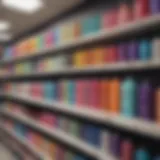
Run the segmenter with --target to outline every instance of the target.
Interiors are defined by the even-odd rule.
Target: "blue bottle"
[[[53,33],[54,38],[54,42],[55,44],[59,44],[60,42],[60,29],[61,28],[58,27],[54,28]]]
[[[140,40],[139,49],[139,59],[142,60],[147,60],[151,59],[151,49],[152,51],[151,42],[148,40],[142,40],[141,42]]]
[[[44,95],[45,99],[49,100],[53,100],[54,94],[54,88],[55,90],[54,86],[55,87],[53,82],[47,81],[49,82],[45,82],[44,87]]]
[[[122,115],[126,116],[127,117],[134,117],[136,113],[136,105],[137,97],[136,99],[137,84],[133,78],[130,77],[126,79],[122,82],[121,87],[121,111]]]
[[[53,84],[52,82],[52,87],[53,87],[51,92],[51,96],[53,91],[53,100],[57,100],[57,83],[55,81]]]
[[[88,142],[90,144],[94,143],[92,142],[94,135],[93,130],[93,126],[90,124],[85,124],[83,128],[83,135],[84,133],[83,137],[84,135],[84,140]]]
[[[147,150],[146,150],[142,148],[141,148],[137,150],[135,154],[135,160],[151,160],[151,157]]]
[[[100,145],[100,140],[101,136],[100,138],[101,131],[100,127],[96,126],[93,126],[92,131],[93,129],[94,136],[93,134],[92,144],[96,146],[94,147],[98,147],[99,149]]]

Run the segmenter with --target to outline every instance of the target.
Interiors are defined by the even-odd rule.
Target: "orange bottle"
[[[87,65],[92,66],[94,64],[93,51],[92,49],[87,49],[86,53],[87,63],[86,61]]]
[[[157,123],[159,123],[160,125],[160,89],[159,87],[156,91],[155,96],[155,108],[156,106],[155,110],[155,114]]]
[[[36,134],[35,137],[35,144],[40,151],[41,149],[41,147],[40,147],[42,144],[42,136],[40,134]]]
[[[48,152],[47,150],[48,156],[49,158],[53,158],[55,155],[55,144],[53,142],[49,142],[48,145]]]
[[[80,54],[80,67],[84,67],[87,66],[88,60],[87,50],[82,50]]]
[[[119,113],[120,107],[120,80],[116,78],[114,80],[113,78],[110,82],[109,87],[109,111],[113,113]]]
[[[94,48],[92,52],[94,58],[93,59],[93,63],[94,65],[98,65],[103,64],[104,60],[104,48],[102,47],[97,47],[99,48]]]
[[[100,101],[102,110],[106,112],[107,111],[109,110],[109,80],[105,79],[101,81],[101,100]]]

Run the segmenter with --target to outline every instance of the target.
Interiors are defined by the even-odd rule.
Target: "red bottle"
[[[122,140],[121,147],[121,156],[120,160],[133,160],[134,159],[133,156],[134,158],[133,153],[133,146],[132,142],[128,140],[124,140],[123,142]]]
[[[149,0],[135,0],[133,11],[133,15],[135,20],[140,19],[149,15]]]
[[[117,48],[115,45],[112,45],[108,47],[107,50],[108,51],[107,55],[108,63],[112,63],[117,61],[118,58],[116,57],[118,57]]]
[[[88,94],[89,98],[89,106],[90,106],[95,109],[100,109],[101,107],[101,99],[100,101],[101,92],[100,94],[101,89],[101,85],[99,80],[95,79],[91,81],[90,84],[90,94]]]

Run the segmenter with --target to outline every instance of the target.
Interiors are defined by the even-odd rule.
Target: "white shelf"
[[[122,62],[110,64],[101,65],[97,66],[91,66],[82,68],[70,67],[66,67],[65,69],[61,69],[50,72],[43,72],[37,73],[39,72],[31,73],[32,74],[10,75],[2,76],[1,75],[0,80],[6,81],[5,80],[13,81],[11,80],[24,79],[34,79],[36,78],[59,77],[66,75],[67,76],[71,76],[87,74],[95,74],[107,72],[116,72],[135,71],[140,71],[156,69],[160,69],[160,59],[156,59],[158,60],[141,61],[129,62]]]
[[[0,125],[0,129],[7,133],[9,135],[17,141],[22,145],[26,147],[28,149],[29,149],[30,152],[34,154],[33,155],[39,159],[43,159],[45,156],[44,155],[39,152],[41,151],[38,151],[35,147],[35,146],[28,142],[27,141],[26,139],[16,135],[12,130],[8,129],[3,125]]]
[[[149,121],[136,118],[126,118],[121,115],[117,115],[108,113],[101,112],[96,110],[86,109],[90,107],[70,105],[63,103],[56,102],[54,101],[48,102],[42,99],[34,99],[29,96],[25,95],[26,96],[20,95],[22,96],[17,96],[13,94],[9,94],[5,96],[8,97],[10,99],[18,100],[26,103],[34,105],[35,107],[46,108],[51,110],[56,111],[67,114],[76,116],[77,117],[90,120],[91,121],[97,122],[101,124],[107,125],[108,124],[119,128],[126,131],[131,131],[131,132],[139,134],[143,136],[148,136],[152,138],[160,139],[160,127],[158,124]]]
[[[46,127],[37,122],[26,117],[21,115],[11,113],[11,112],[5,109],[1,111],[0,112],[0,113],[6,116],[10,117],[19,121],[29,126],[34,128],[39,131],[51,137],[55,138],[65,144],[75,148],[76,149],[80,151],[89,156],[98,160],[104,160],[102,159],[109,160],[117,160],[116,158],[110,155],[104,155],[101,151],[97,150],[99,149],[88,144],[87,143],[80,140],[79,139],[72,136],[58,129],[57,129]]]
[[[160,14],[157,15],[148,17],[144,19],[136,21],[130,22],[130,23],[118,26],[114,29],[107,29],[94,34],[88,35],[84,37],[78,38],[80,39],[70,41],[66,43],[61,44],[48,49],[44,49],[33,53],[28,54],[27,56],[19,57],[3,60],[2,59],[1,64],[5,64],[9,63],[31,59],[33,58],[47,55],[52,54],[59,51],[74,48],[80,46],[89,44],[97,42],[104,40],[109,40],[119,38],[124,36],[135,35],[138,33],[142,33],[146,31],[153,30],[154,27],[160,25]]]

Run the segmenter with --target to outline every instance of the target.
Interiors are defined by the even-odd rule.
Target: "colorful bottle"
[[[109,146],[111,135],[108,131],[104,130],[101,130],[101,149],[104,154],[110,153],[110,144]]]
[[[150,4],[151,14],[154,14],[152,15],[157,14],[160,12],[160,1],[158,0],[150,0]]]
[[[109,111],[113,113],[117,113],[115,114],[119,113],[120,109],[120,80],[115,78],[115,79],[110,80],[109,89]]]
[[[75,90],[75,85],[74,81],[68,81],[67,89],[68,93],[68,101],[70,104],[74,104],[75,102],[75,93],[76,95]]]
[[[104,13],[104,14],[102,18],[102,26],[104,29],[108,28],[112,28],[117,26],[118,20],[118,11],[117,10],[119,9],[112,9]]]
[[[110,85],[109,80],[105,79],[100,82],[101,84],[101,89],[100,93],[101,91],[100,101],[100,105],[103,111],[106,112],[109,110],[109,83]]]
[[[55,88],[53,84],[53,82],[48,82],[50,81],[46,82],[45,81],[44,88],[44,98],[48,99],[49,100],[54,100],[52,99],[56,96],[54,96],[55,92]]]
[[[74,157],[73,160],[89,160],[84,156],[78,155]]]
[[[133,15],[135,20],[140,19],[149,15],[150,14],[149,11],[149,0],[135,0],[134,3],[133,11]]]
[[[91,83],[92,83],[91,90],[90,94],[91,106],[92,107],[95,109],[96,109],[100,110],[101,108],[100,109],[101,104],[100,104],[101,90],[100,81],[97,79],[93,79]]]
[[[69,126],[69,132],[70,134],[75,136],[76,137],[80,137],[80,129],[81,125],[78,121],[72,120],[71,119]]]
[[[121,160],[132,160],[134,156],[133,154],[134,152],[133,148],[134,149],[132,142],[129,140],[123,140],[121,143]]]
[[[154,62],[158,62],[157,61],[159,62],[160,58],[159,49],[160,51],[160,38],[154,38],[152,41],[152,60],[153,58]]]
[[[82,23],[82,34],[85,35],[91,34],[96,32],[100,30],[101,26],[101,18],[99,14],[95,15],[93,15],[88,18],[84,19]]]
[[[127,58],[128,54],[128,44],[126,43],[122,43],[118,45],[118,61],[127,61],[128,57]]]
[[[106,58],[105,59],[107,60],[104,60],[108,63],[113,63],[117,61],[118,59],[118,53],[117,46],[116,45],[112,45],[107,48],[106,49],[107,53],[106,54]]]
[[[136,108],[137,97],[136,99],[137,92],[136,94],[137,89],[137,85],[133,78],[130,77],[126,79],[122,82],[121,87],[121,112],[124,116],[128,117],[132,117],[135,116]]]
[[[156,119],[157,123],[160,123],[160,88],[157,88],[155,92],[155,108],[156,106],[155,111]]]
[[[95,65],[102,65],[104,62],[104,51],[103,47],[98,47],[100,48],[96,48],[92,49],[93,63]]]
[[[120,136],[116,134],[112,134],[110,140],[110,149],[111,153],[117,157],[121,156],[120,155],[120,146],[121,140]]]
[[[63,159],[68,160],[73,160],[73,159],[75,156],[73,153],[68,151],[68,152],[65,153],[65,158]]]
[[[122,3],[120,6],[118,14],[118,24],[122,24],[123,26],[123,24],[128,22],[131,21],[132,18],[131,9],[132,8],[128,7],[130,6],[125,3]]]
[[[139,100],[138,109],[139,107],[138,111],[140,116],[141,117],[145,119],[152,119],[153,115],[153,91],[152,87],[148,81],[145,81],[141,83],[139,87]]]
[[[139,148],[141,149],[136,150],[135,156],[135,160],[151,160],[150,153],[149,155],[148,151],[142,148]]]
[[[130,59],[132,61],[133,60],[137,60],[138,58],[138,47],[139,45],[137,41],[132,41],[127,45],[129,45],[128,48],[128,56],[127,56],[129,61]]]
[[[151,42],[148,40],[142,40],[141,42],[140,40],[139,51],[139,59],[142,60],[147,60],[151,59],[151,56],[152,52],[151,54],[152,49]]]

